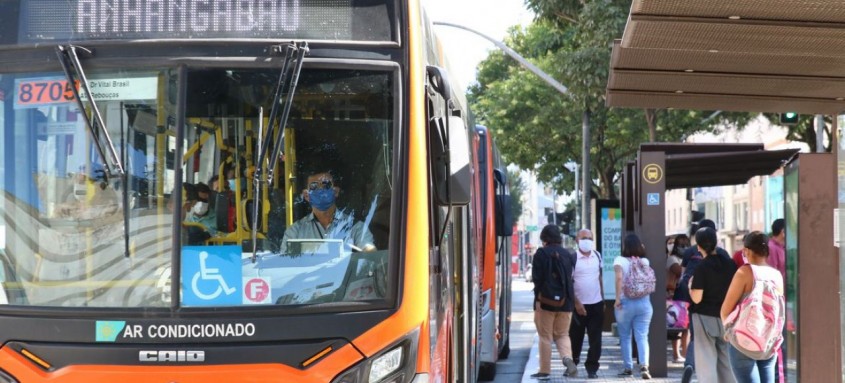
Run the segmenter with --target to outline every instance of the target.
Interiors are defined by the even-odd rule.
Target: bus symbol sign
[[[663,171],[662,167],[656,164],[647,164],[643,169],[643,179],[650,184],[656,184],[662,180],[664,175],[664,171]]]
[[[263,304],[272,303],[271,295],[270,280],[269,278],[253,277],[255,278],[243,278],[243,304]]]

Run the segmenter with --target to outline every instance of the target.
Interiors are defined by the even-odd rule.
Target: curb
[[[537,379],[533,379],[529,376],[539,371],[539,338],[536,333],[533,337],[531,351],[530,349],[529,357],[525,365],[524,371],[521,382],[524,383],[537,383]]]

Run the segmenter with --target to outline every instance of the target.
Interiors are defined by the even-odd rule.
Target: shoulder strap
[[[754,290],[757,286],[758,280],[757,282],[757,277],[758,275],[755,269],[755,266],[749,263],[746,263],[746,264],[742,266],[748,266],[751,271],[752,275],[752,286],[750,292],[749,290],[749,294],[754,291]]]
[[[593,250],[592,253],[597,256],[600,272],[603,268],[603,259],[601,253],[595,250]]]

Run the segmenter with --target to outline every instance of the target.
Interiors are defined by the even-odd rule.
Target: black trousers
[[[599,368],[599,360],[601,356],[602,344],[601,338],[604,319],[604,301],[593,304],[584,305],[586,312],[586,316],[582,316],[574,312],[570,326],[570,336],[574,362],[579,364],[585,333],[588,337],[589,347],[586,362],[583,364],[588,372],[596,372]]]

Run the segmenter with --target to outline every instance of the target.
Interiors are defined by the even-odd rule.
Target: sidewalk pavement
[[[602,338],[602,354],[600,360],[601,365],[597,374],[599,379],[587,379],[587,373],[583,366],[588,347],[586,336],[582,353],[581,362],[578,366],[578,377],[567,377],[563,374],[565,370],[560,357],[553,345],[552,349],[551,378],[550,383],[567,382],[565,383],[583,382],[588,383],[593,382],[598,383],[628,381],[643,381],[636,365],[634,369],[634,376],[625,378],[617,377],[618,373],[624,368],[618,339],[609,332],[604,332]],[[537,383],[537,379],[533,379],[529,376],[539,371],[538,338],[535,334],[529,357],[525,367],[521,383]],[[683,363],[672,363],[671,345],[667,340],[667,364],[668,377],[664,378],[653,377],[649,382],[680,382],[683,370]],[[694,377],[692,382],[697,382]]]

